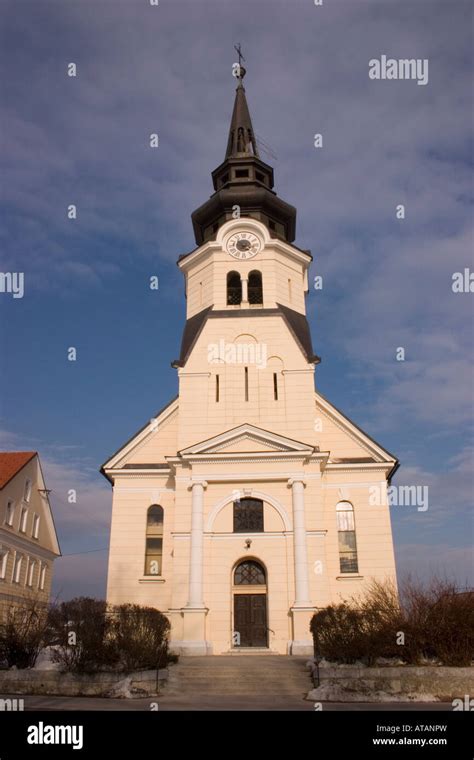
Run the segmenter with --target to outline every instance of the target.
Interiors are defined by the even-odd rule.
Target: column
[[[192,498],[191,535],[189,577],[189,592],[187,608],[195,608],[200,609],[204,608],[203,595],[203,497],[204,489],[208,486],[204,480],[191,484]]]
[[[241,277],[242,293],[242,303],[244,304],[248,304],[248,278],[245,277]]]
[[[306,537],[304,495],[305,484],[303,478],[292,478],[288,482],[292,489],[293,527],[294,562],[295,584],[295,601],[291,609],[293,628],[290,650],[291,655],[312,655],[314,650],[309,629],[310,621],[315,609],[311,604],[309,587]]]
[[[304,489],[305,485],[303,480],[293,479],[288,482],[292,489],[293,523],[294,557],[296,597],[294,603],[294,607],[308,607],[310,603],[307,563],[307,555],[304,502]]]

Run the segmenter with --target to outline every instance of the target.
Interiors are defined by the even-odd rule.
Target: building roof
[[[31,451],[27,452],[0,452],[0,489],[3,489],[11,480],[33,457],[37,455],[37,451]]]
[[[211,318],[247,318],[251,316],[282,316],[284,320],[304,354],[308,363],[320,363],[320,358],[313,351],[310,331],[306,316],[281,304],[277,304],[277,308],[262,308],[257,311],[252,309],[228,310],[213,310],[212,306],[206,308],[186,321],[181,346],[180,357],[170,365],[176,368],[184,366],[196,341],[200,334],[207,320]]]

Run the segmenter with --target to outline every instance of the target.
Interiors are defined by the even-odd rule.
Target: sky
[[[402,462],[393,485],[429,486],[429,508],[391,507],[398,576],[447,575],[461,587],[473,585],[473,293],[452,291],[453,273],[474,270],[472,222],[472,4],[461,0],[326,0],[319,7],[311,0],[160,0],[157,7],[144,0],[0,0],[1,134],[1,272],[24,272],[24,298],[0,292],[0,449],[39,451],[64,556],[55,562],[53,594],[62,599],[81,594],[104,596],[111,507],[111,485],[99,474],[100,465],[177,392],[177,374],[170,364],[178,355],[185,314],[184,289],[176,258],[195,247],[190,214],[212,194],[211,171],[223,161],[234,94],[235,43],[241,42],[247,70],[245,90],[258,140],[272,149],[261,157],[274,166],[277,195],[297,207],[297,245],[314,253],[311,276],[322,275],[324,288],[308,292],[307,307],[315,351],[323,359],[316,372],[316,388]],[[369,79],[369,61],[380,57],[429,60],[429,81]],[[68,205],[77,205],[77,219],[68,219]],[[151,133],[159,134],[159,148],[150,148]],[[156,274],[160,289],[150,291],[149,280]],[[77,490],[77,504],[68,503],[67,492]],[[323,147],[314,147],[314,134],[323,135]],[[396,218],[397,205],[405,206],[405,219]],[[70,347],[77,349],[76,362],[67,361]],[[66,74],[72,61],[78,69],[75,78]],[[397,349],[404,348],[405,361],[397,361]]]

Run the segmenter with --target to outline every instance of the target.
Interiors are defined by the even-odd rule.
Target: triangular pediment
[[[272,452],[299,452],[309,454],[313,452],[314,446],[287,437],[273,432],[267,431],[250,424],[244,424],[186,448],[179,452],[181,456],[205,454],[218,454]]]

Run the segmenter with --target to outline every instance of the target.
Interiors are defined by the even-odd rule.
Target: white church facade
[[[389,509],[384,495],[398,463],[395,457],[378,444],[315,390],[315,369],[320,359],[314,354],[305,309],[311,253],[294,245],[296,210],[273,192],[273,169],[260,158],[246,101],[241,68],[224,162],[212,174],[215,192],[192,216],[197,247],[177,260],[185,280],[187,315],[180,356],[176,361],[179,393],[103,465],[102,471],[113,486],[113,497],[107,599],[113,604],[132,602],[159,608],[171,621],[171,650],[186,654],[221,654],[236,650],[267,650],[282,654],[312,654],[309,624],[314,611],[360,592],[371,579],[395,579],[395,565]],[[376,488],[381,497],[375,505],[370,496]]]

